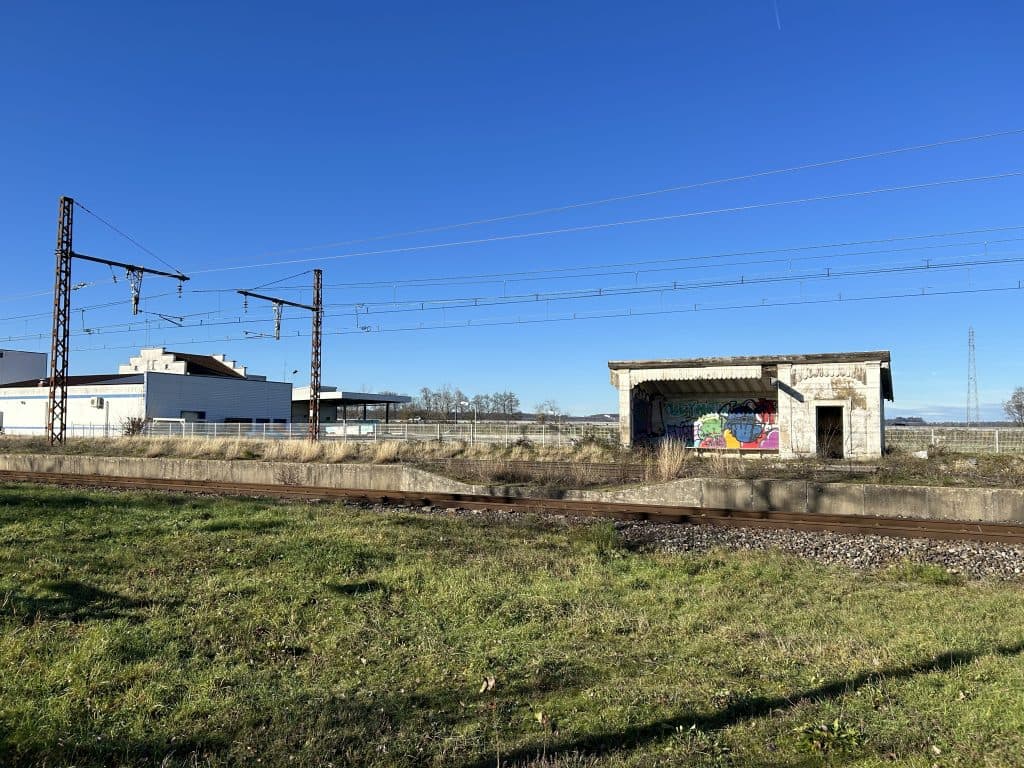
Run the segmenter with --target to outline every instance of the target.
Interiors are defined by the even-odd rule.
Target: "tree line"
[[[393,417],[399,419],[418,419],[444,421],[459,419],[513,420],[522,417],[521,404],[518,395],[511,391],[501,391],[488,394],[477,394],[470,396],[457,387],[446,385],[438,389],[423,387],[410,403],[392,406],[391,411]],[[383,407],[370,407],[368,413],[381,418],[384,411]],[[382,394],[398,394],[383,391]]]
[[[519,396],[511,391],[501,391],[490,394],[482,394],[468,395],[459,388],[445,386],[436,390],[426,387],[421,388],[419,395],[406,407],[411,411],[410,417],[420,416],[426,418],[446,420],[459,414],[482,419],[500,419],[511,420],[519,415],[521,406]]]

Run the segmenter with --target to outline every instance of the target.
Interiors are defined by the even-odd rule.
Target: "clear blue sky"
[[[1024,170],[1024,133],[455,229],[299,250],[975,135],[1023,129],[1024,10],[1019,3],[754,1],[729,3],[316,3],[6,3],[0,11],[0,255],[0,346],[47,351],[57,197],[69,194],[193,278],[179,301],[169,281],[145,279],[142,316],[130,316],[126,283],[98,266],[76,263],[75,313],[72,373],[107,372],[143,344],[230,355],[261,373],[306,382],[308,316],[287,311],[282,341],[238,337],[271,330],[269,306],[250,304],[247,315],[231,289],[270,283],[318,265],[324,269],[327,305],[323,381],[351,389],[417,390],[451,383],[470,394],[512,388],[527,407],[550,397],[577,415],[616,409],[606,367],[608,359],[891,349],[898,413],[962,418],[966,394],[968,325],[974,325],[982,417],[998,418],[1001,401],[1024,380],[1019,318],[1024,292],[1009,291],[854,302],[851,297],[1006,288],[1024,277],[1024,229],[848,247],[641,265],[637,262],[1024,225],[1024,177],[1014,177],[464,245],[427,246]],[[159,263],[78,210],[75,250],[160,267]],[[308,274],[265,289],[308,301]],[[912,272],[910,266],[998,259],[1006,263]],[[559,299],[553,293],[599,290],[602,295]],[[806,277],[826,270],[862,273],[822,279]],[[547,322],[530,321],[619,313],[614,317]],[[179,329],[159,316],[185,317]]]

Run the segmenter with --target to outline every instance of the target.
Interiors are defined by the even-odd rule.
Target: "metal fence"
[[[886,427],[886,445],[902,451],[926,451],[935,447],[961,454],[1024,454],[1024,429],[1016,427],[931,427]]]
[[[522,442],[543,446],[573,445],[588,439],[618,443],[619,428],[617,423],[540,423],[528,422],[393,423],[387,424],[371,421],[345,421],[320,425],[320,438],[326,440],[359,441],[401,440],[503,444],[507,446]],[[936,448],[965,453],[1001,453],[1024,454],[1024,428],[938,427],[885,427],[886,446],[894,449],[912,451]],[[306,438],[309,426],[303,423],[263,424],[168,421],[147,422],[143,434],[148,437],[252,439],[257,440],[298,440]],[[67,427],[67,436],[97,438],[122,436],[120,429],[101,425],[71,425]],[[43,428],[6,428],[5,433],[11,435],[44,435]]]
[[[1024,453],[1024,428],[940,427],[886,427],[885,432],[886,445],[891,448],[911,451],[926,450],[939,447],[946,450],[964,453]]]
[[[489,422],[473,423],[386,423],[355,421],[320,424],[320,438],[324,440],[361,441],[399,440],[504,444],[509,445],[527,441],[535,445],[571,445],[587,439],[618,441],[618,424]],[[304,439],[308,433],[308,425],[303,423],[275,424],[250,424],[161,421],[147,423],[144,434],[151,437],[220,438],[269,440],[282,439]]]

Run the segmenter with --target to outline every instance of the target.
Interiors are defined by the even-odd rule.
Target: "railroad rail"
[[[279,484],[264,484],[106,476],[62,473],[30,472],[0,470],[0,481],[66,485],[83,487],[309,500],[333,500],[376,505],[434,507],[476,510],[493,510],[551,515],[597,517],[619,520],[832,532],[857,535],[870,534],[895,537],[985,541],[1024,546],[1024,525],[1016,524],[789,512],[716,509],[701,507],[467,494],[337,488]]]

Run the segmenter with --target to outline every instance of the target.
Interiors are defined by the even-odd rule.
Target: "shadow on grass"
[[[166,512],[168,508],[187,507],[191,509],[200,509],[212,506],[224,500],[169,493],[153,493],[104,489],[75,490],[60,486],[38,485],[23,483],[0,483],[0,509],[16,513],[13,517],[5,513],[4,522],[14,522],[27,520],[74,519],[76,512],[95,511],[104,513],[148,511]]]
[[[38,619],[49,620],[69,620],[76,623],[94,620],[106,620],[120,618],[138,619],[136,612],[154,604],[150,601],[132,599],[79,581],[65,580],[46,582],[39,585],[53,596],[30,597],[13,594],[6,598],[5,613],[11,613],[22,618],[25,623],[30,623]]]
[[[789,709],[805,703],[818,703],[843,696],[873,682],[906,679],[923,674],[948,671],[987,655],[1012,656],[1024,653],[1024,641],[1017,644],[976,651],[953,651],[907,666],[859,674],[787,696],[773,697],[753,697],[741,700],[719,711],[703,714],[695,713],[681,713],[675,716],[617,730],[607,730],[547,744],[547,754],[580,752],[592,755],[604,755],[645,746],[671,735],[680,727],[688,728],[692,725],[703,731],[712,731]],[[502,755],[508,764],[527,763],[541,753],[541,744],[521,749]],[[492,757],[462,764],[462,768],[488,768],[495,762]]]
[[[199,529],[206,532],[239,531],[261,532],[277,529],[286,525],[286,521],[279,519],[226,519],[210,521],[201,525]]]
[[[385,591],[389,588],[382,582],[375,580],[367,580],[363,581],[345,583],[325,582],[327,589],[335,594],[345,596],[353,596],[380,591]]]
[[[5,731],[0,721],[0,765],[11,766],[76,765],[80,768],[115,765],[179,766],[256,764],[257,756],[263,765],[345,766],[382,766],[394,764],[380,757],[395,747],[394,736],[404,734],[410,743],[430,743],[439,729],[452,729],[489,718],[488,702],[462,687],[413,691],[391,691],[382,696],[347,695],[341,696],[306,690],[290,694],[282,693],[271,698],[238,698],[230,717],[216,717],[210,731],[199,730],[189,734],[188,724],[156,724],[160,735],[112,737],[95,726],[90,711],[80,708],[67,714],[69,721],[58,730],[41,731],[26,723],[16,731]],[[452,764],[438,763],[426,755],[416,761],[398,760],[401,765]],[[487,764],[494,766],[493,756]]]
[[[178,738],[172,741],[156,738],[141,740],[83,740],[78,742],[70,741],[47,747],[11,743],[9,736],[0,728],[0,758],[5,766],[74,765],[85,766],[89,765],[100,766],[125,765],[133,758],[142,764],[158,766],[193,766],[203,763],[206,757],[224,752],[228,744],[222,737]]]

